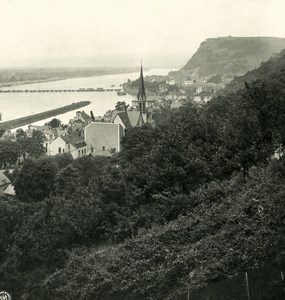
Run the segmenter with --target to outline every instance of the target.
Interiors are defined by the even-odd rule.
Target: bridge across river
[[[118,88],[81,88],[77,89],[24,89],[26,90],[18,89],[6,89],[4,90],[0,89],[0,93],[51,93],[78,92],[115,92],[122,91],[122,89]]]

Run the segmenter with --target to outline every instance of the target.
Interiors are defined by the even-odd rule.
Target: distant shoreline
[[[102,69],[89,69],[67,70],[62,72],[66,73],[65,76],[59,77],[54,77],[43,79],[38,79],[18,81],[13,81],[0,83],[0,88],[7,87],[11,87],[21,85],[25,85],[37,83],[42,83],[49,82],[58,81],[75,78],[87,78],[97,76],[111,75],[122,74],[133,73],[138,72],[139,68],[124,68],[120,69],[116,68],[112,69],[106,69],[102,68]],[[0,72],[1,74],[1,69]],[[51,70],[46,70],[49,71]]]
[[[0,84],[0,88],[5,87],[9,87],[21,85],[25,85],[29,84],[38,83],[50,82],[64,80],[68,79],[66,78],[49,78],[51,79],[40,80],[22,81],[12,82],[2,83]]]

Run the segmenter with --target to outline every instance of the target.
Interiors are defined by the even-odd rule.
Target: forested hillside
[[[285,142],[285,101],[283,93],[285,82],[277,78],[269,83],[259,80],[248,83],[238,92],[222,95],[201,106],[189,103],[178,109],[167,111],[167,119],[158,114],[153,116],[159,121],[154,129],[147,125],[130,129],[124,138],[122,151],[119,156],[109,159],[89,156],[74,160],[68,155],[27,159],[20,170],[16,173],[14,183],[17,196],[15,200],[3,198],[0,202],[0,289],[8,290],[15,299],[93,299],[135,300],[140,299],[180,299],[185,293],[262,265],[271,260],[283,260],[285,241],[285,160],[272,158],[277,149],[283,154]]]
[[[270,88],[275,90],[275,93],[284,93],[285,75],[285,49],[279,53],[275,55],[267,61],[262,64],[259,68],[246,73],[245,75],[237,77],[229,84],[226,87],[221,93],[226,94],[231,92],[235,92],[244,88],[244,82],[250,83],[257,80],[261,80],[265,81]]]

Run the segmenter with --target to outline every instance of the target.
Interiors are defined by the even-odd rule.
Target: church
[[[118,102],[116,109],[112,111],[109,122],[92,122],[85,127],[85,141],[87,145],[88,154],[89,153],[95,156],[97,155],[109,157],[112,154],[121,151],[121,141],[127,130],[133,127],[139,127],[147,123],[153,126],[155,124],[152,118],[152,114],[148,108],[146,96],[145,85],[143,75],[143,70],[141,65],[139,83],[139,87],[136,100],[136,106],[129,110],[125,102]]]
[[[132,107],[137,110],[140,111],[147,113],[149,113],[151,109],[152,105],[157,101],[154,99],[147,99],[145,89],[145,87],[143,75],[143,70],[141,65],[141,68],[139,82],[139,90],[137,95],[137,99],[134,99],[132,102]]]
[[[124,105],[122,110],[117,110],[117,109],[113,111],[111,117],[110,122],[113,123],[120,124],[126,131],[132,127],[141,126],[144,124],[148,123],[154,126],[154,122],[152,118],[152,114],[149,108],[152,101],[148,101],[146,95],[144,79],[143,74],[143,69],[141,64],[139,83],[139,87],[136,99],[132,101],[132,110],[130,110]]]

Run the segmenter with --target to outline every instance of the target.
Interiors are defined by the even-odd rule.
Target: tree
[[[16,131],[15,136],[17,140],[19,139],[26,138],[27,136],[26,132],[21,128],[18,128]]]
[[[209,181],[216,175],[212,169],[211,161],[218,148],[216,141],[217,133],[217,129],[204,114],[204,110],[194,104],[190,103],[175,111],[171,117],[168,125],[161,128],[158,138],[154,139],[152,148],[146,156],[134,163],[134,166],[145,179],[145,187],[151,191],[157,191],[172,189],[177,192],[177,188],[186,192],[197,187],[200,184]]]
[[[24,157],[25,160],[26,156],[26,155],[30,157],[38,158],[45,153],[45,149],[43,145],[43,139],[41,131],[40,133],[33,133],[33,136],[31,137],[21,138],[17,140],[20,146],[20,152]]]
[[[54,158],[54,159],[57,164],[59,169],[62,169],[68,166],[68,165],[73,163],[73,158],[71,154],[69,153],[63,153],[61,154],[57,154]]]
[[[208,83],[214,83],[219,84],[217,83],[222,83],[222,76],[219,74],[215,74],[217,75],[213,75],[207,82]]]
[[[2,137],[5,132],[5,129],[0,129],[0,137]],[[0,120],[1,120],[1,119],[0,118]]]
[[[66,197],[71,196],[75,193],[78,187],[79,179],[80,181],[79,173],[78,169],[75,168],[71,165],[67,165],[67,166],[60,170],[56,176],[55,181],[55,193],[59,195],[62,195]]]
[[[230,161],[236,164],[237,168],[243,170],[244,176],[248,173],[249,168],[254,165],[261,163],[265,163],[269,157],[273,155],[276,148],[276,143],[274,137],[276,130],[275,119],[277,119],[279,109],[277,103],[268,91],[263,82],[257,81],[250,85],[246,84],[246,89],[235,94],[226,96],[231,99],[228,103],[227,111],[222,121],[223,125],[221,141],[222,151],[228,156]]]
[[[117,102],[115,107],[116,111],[126,111],[128,107],[128,105],[126,105],[125,101],[119,101]]]
[[[122,156],[129,162],[133,161],[136,158],[138,158],[149,152],[152,147],[157,140],[159,135],[159,130],[152,127],[148,124],[144,124],[143,126],[139,127],[134,127],[128,130],[122,141],[122,148],[123,146]]]
[[[60,126],[61,126],[62,123],[61,120],[57,119],[58,118],[53,118],[52,120],[47,123],[47,125],[51,127],[52,128],[56,128]]]
[[[157,110],[154,110],[152,117],[155,122],[156,126],[164,126],[168,125],[171,117],[173,113],[173,109],[167,108],[168,107],[163,107]]]
[[[55,179],[57,172],[57,166],[53,159],[49,157],[45,158],[35,159],[26,159],[21,170],[20,170],[14,183],[16,194],[19,199],[24,202],[30,202],[41,201],[48,196],[54,191],[54,187]]]
[[[37,130],[33,130],[32,134],[32,138],[41,143],[43,143],[43,141],[45,138],[45,136],[41,131]]]
[[[3,168],[9,167],[10,166],[16,164],[18,158],[20,154],[20,148],[18,144],[18,143],[11,141],[7,140],[5,141],[0,141],[0,166]]]
[[[94,157],[90,155],[91,156],[84,156],[77,159],[73,161],[72,166],[76,168],[79,172],[80,176],[80,184],[84,186],[88,185],[90,181],[92,181],[102,175],[105,171],[106,166],[109,164],[108,158],[98,157]]]

